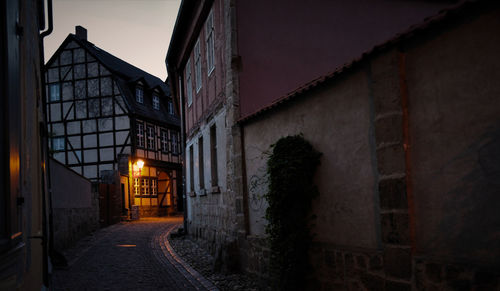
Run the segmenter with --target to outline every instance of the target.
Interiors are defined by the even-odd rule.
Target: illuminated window
[[[144,125],[141,123],[137,123],[136,133],[137,139],[137,147],[144,148]]]
[[[191,106],[192,102],[192,94],[193,96],[192,87],[192,80],[191,65],[191,61],[189,58],[186,64],[185,74],[186,80],[186,89],[187,101],[188,107]]]
[[[149,180],[150,179],[142,179],[142,185],[141,194],[144,195],[150,195]]]
[[[143,102],[143,89],[139,87],[137,87],[136,90],[136,100],[137,102],[142,104]]]
[[[206,48],[207,60],[207,64],[208,76],[213,71],[215,67],[214,40],[214,27],[213,10],[211,10],[207,18],[206,25]]]
[[[134,195],[139,196],[140,194],[140,180],[139,178],[135,178],[134,181]]]
[[[59,83],[49,84],[49,89],[50,101],[59,101],[61,100],[60,93],[60,85]]]
[[[195,62],[195,73],[196,93],[197,91],[198,93],[202,86],[201,64],[201,55],[200,42],[198,37],[197,43],[196,41],[194,52]]]
[[[160,108],[160,103],[159,96],[155,94],[153,96],[153,108],[157,110],[161,109]]]
[[[156,196],[157,194],[157,180],[155,179],[151,179],[151,194],[152,196]]]

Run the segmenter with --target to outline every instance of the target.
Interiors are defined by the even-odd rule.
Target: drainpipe
[[[182,186],[183,184],[182,190],[184,209],[183,213],[184,221],[184,230],[186,234],[188,229],[187,226],[187,213],[188,209],[187,204],[187,198],[185,178],[186,176],[186,147],[185,124],[185,117],[183,104],[184,104],[183,100],[182,87],[182,79],[181,74],[179,74],[178,81],[179,86],[177,92],[179,96],[179,104],[181,120],[181,135],[182,157]],[[177,67],[174,71],[177,72]]]
[[[53,19],[52,0],[47,0],[47,14],[48,28],[40,34],[40,65],[42,69],[41,75],[42,93],[43,124],[40,124],[40,132],[42,160],[42,173],[44,173],[42,180],[42,205],[43,209],[42,226],[43,236],[42,240],[43,252],[43,282],[45,286],[49,287],[49,263],[48,258],[53,250],[53,220],[51,187],[50,174],[50,160],[48,154],[48,134],[46,126],[47,122],[46,88],[44,50],[43,42],[44,38],[52,33],[53,29]],[[41,5],[46,4],[42,0]],[[43,5],[40,9],[44,9]],[[43,12],[42,16],[46,16]]]

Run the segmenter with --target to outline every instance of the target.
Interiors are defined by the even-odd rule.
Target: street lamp
[[[139,160],[136,162],[139,169],[139,170],[143,170],[142,169],[144,165],[144,161],[143,160]]]

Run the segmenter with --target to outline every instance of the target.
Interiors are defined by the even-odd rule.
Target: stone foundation
[[[309,279],[308,290],[366,290],[446,290],[500,290],[500,274],[467,265],[441,262],[432,259],[415,256],[412,260],[409,250],[401,249],[399,254],[391,255],[391,251],[365,250],[351,250],[339,248],[331,245],[315,243],[311,249],[310,259],[314,275]],[[405,254],[410,258],[410,265],[404,260],[393,260]]]

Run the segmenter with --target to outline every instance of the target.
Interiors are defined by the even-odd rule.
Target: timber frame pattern
[[[84,39],[80,37],[77,30],[77,35],[69,34],[65,40],[47,63],[45,72],[47,96],[47,125],[50,137],[51,154],[54,158],[73,170],[95,182],[101,182],[101,170],[120,170],[121,157],[128,156],[128,161],[132,163],[139,158],[144,159],[147,165],[157,170],[152,177],[156,177],[156,194],[176,193],[180,184],[175,181],[181,177],[180,119],[174,110],[169,88],[163,81],[105,52],[86,40],[86,30]],[[164,192],[159,190],[158,181],[163,181],[170,180]],[[135,205],[143,205],[143,196],[141,191],[135,198]],[[160,198],[150,193],[149,197],[159,199],[155,205],[162,204]],[[138,87],[141,92],[141,98],[136,100],[136,91]],[[122,171],[118,174],[133,178],[127,171]],[[128,184],[134,194],[133,180]],[[137,130],[142,126],[142,133]],[[165,200],[165,194],[161,200]]]

